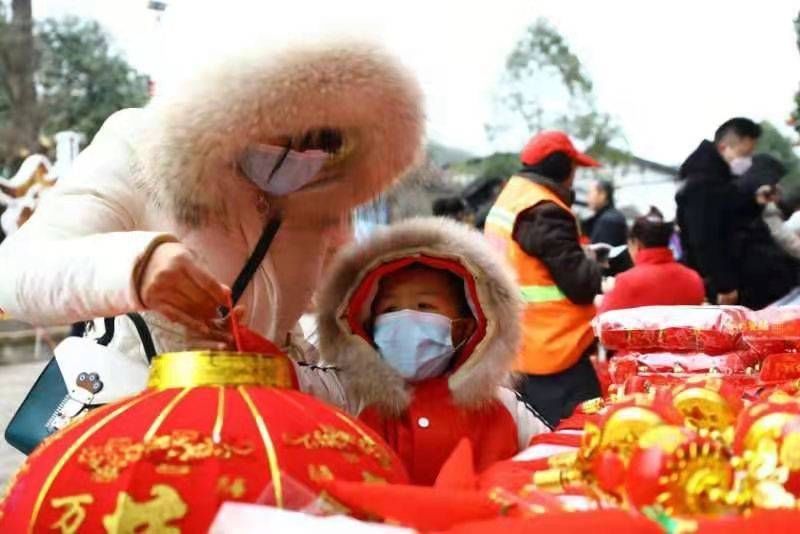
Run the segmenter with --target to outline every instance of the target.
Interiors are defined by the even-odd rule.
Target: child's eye
[[[432,304],[423,302],[419,303],[418,304],[418,309],[423,310],[435,310],[436,308],[437,307]]]

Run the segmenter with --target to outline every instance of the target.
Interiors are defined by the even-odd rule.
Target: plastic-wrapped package
[[[743,331],[743,338],[746,344],[754,350],[764,355],[800,351],[800,306],[789,306],[785,307],[771,307],[756,312],[752,312],[751,317]]]
[[[639,375],[664,374],[717,374],[724,377],[729,375],[751,373],[757,369],[761,358],[757,353],[746,351],[739,351],[718,355],[710,355],[702,353],[671,353],[667,352],[651,353],[634,353],[618,354],[612,358],[609,366],[612,381],[617,384],[622,384],[631,376]]]
[[[689,380],[698,376],[684,373],[667,373],[663,374],[654,374],[643,376],[632,376],[627,379],[622,389],[626,395],[634,393],[646,393],[655,388],[672,387],[684,385]],[[745,392],[750,391],[756,391],[759,385],[759,378],[757,374],[737,374],[724,377],[724,382],[731,387],[733,387],[742,392],[742,397],[746,398]],[[717,378],[715,375],[708,378]]]
[[[728,353],[742,348],[742,331],[747,324],[751,313],[747,308],[732,306],[653,306],[610,311],[600,315],[597,320],[596,329],[601,343],[608,349],[617,350],[647,352],[700,352],[711,355]]]
[[[760,373],[760,377],[763,382],[790,381],[791,380],[800,379],[800,353],[775,353],[766,357],[763,362]]]

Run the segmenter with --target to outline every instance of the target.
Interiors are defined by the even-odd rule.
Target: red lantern
[[[330,480],[407,482],[401,463],[380,438],[347,415],[293,389],[293,365],[283,356],[269,357],[248,353],[172,353],[154,359],[149,390],[134,397],[100,408],[50,438],[32,454],[14,478],[0,510],[0,532],[58,531],[65,532],[206,532],[222,501],[269,502],[281,507],[291,507],[293,480],[316,493]]]

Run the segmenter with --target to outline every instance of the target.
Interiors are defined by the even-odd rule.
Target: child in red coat
[[[603,297],[599,313],[617,309],[656,305],[698,305],[703,303],[705,296],[703,281],[697,272],[676,262],[668,243],[673,232],[673,223],[663,221],[663,215],[655,208],[651,208],[649,214],[636,220],[631,231],[629,242],[629,250],[635,264],[633,268],[617,276],[612,290]]]
[[[358,407],[359,417],[381,435],[402,458],[413,482],[432,485],[441,467],[461,438],[467,437],[472,443],[476,470],[482,470],[498,460],[507,459],[526,447],[531,437],[549,428],[507,387],[520,335],[520,291],[501,262],[497,261],[480,234],[463,225],[442,219],[409,220],[378,232],[367,241],[349,246],[340,254],[320,292],[318,301],[320,346],[324,361],[337,367],[350,404]]]

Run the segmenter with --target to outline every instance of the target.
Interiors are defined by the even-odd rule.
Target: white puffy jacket
[[[282,209],[284,222],[270,250],[240,301],[248,311],[243,323],[281,345],[287,340],[308,304],[321,273],[323,259],[349,210],[385,189],[415,161],[421,143],[423,119],[417,82],[391,57],[371,45],[338,42],[288,48],[254,56],[230,58],[204,70],[174,93],[156,97],[145,109],[124,110],[111,116],[65,177],[46,196],[30,221],[0,246],[0,309],[12,317],[38,325],[65,324],[143,310],[159,353],[188,349],[185,329],[145,309],[137,294],[135,274],[154,247],[161,242],[178,240],[190,248],[209,271],[223,283],[232,284],[260,236],[269,211]],[[287,197],[271,199],[241,175],[236,161],[248,145],[286,137],[294,138],[322,128],[336,129],[344,142],[313,185]],[[130,320],[119,317],[111,346],[136,359],[144,354]]]

